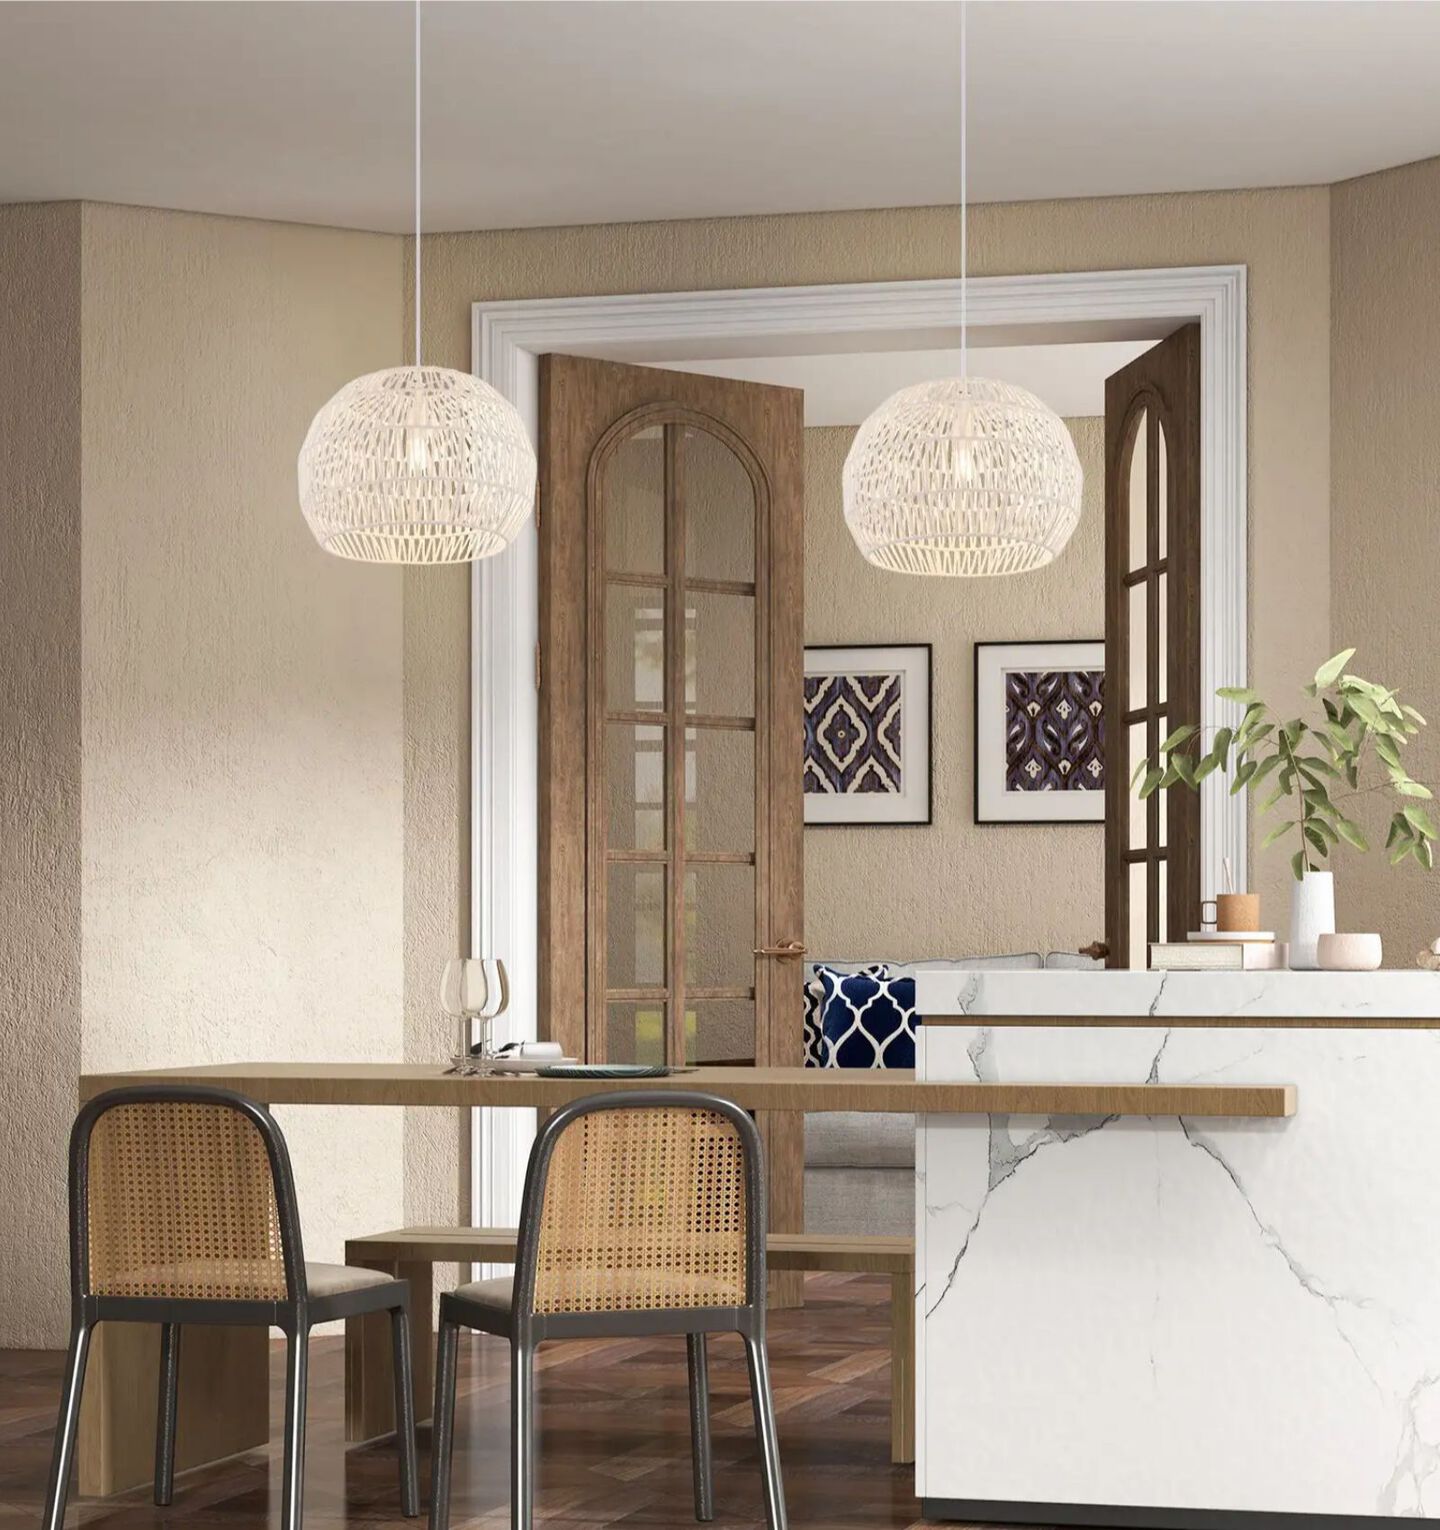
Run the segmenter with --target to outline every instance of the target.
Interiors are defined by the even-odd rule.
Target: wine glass
[[[485,1076],[494,1073],[495,1054],[491,1033],[492,1020],[508,1007],[508,980],[503,963],[496,958],[454,958],[446,962],[440,985],[440,1003],[447,1014],[467,1020],[467,1045],[456,1062],[462,1073]],[[477,1021],[480,1033],[477,1045],[468,1045],[468,1039]]]

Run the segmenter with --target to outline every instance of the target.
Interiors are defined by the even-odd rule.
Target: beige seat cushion
[[[395,1278],[383,1272],[363,1268],[332,1264],[306,1262],[306,1279],[310,1298],[327,1298],[390,1283]]]
[[[511,1311],[513,1299],[513,1277],[507,1276],[467,1283],[457,1288],[454,1294],[459,1298],[478,1306],[487,1311],[508,1316]]]

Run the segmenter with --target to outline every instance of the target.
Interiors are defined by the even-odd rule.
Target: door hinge
[[[542,686],[542,654],[541,645],[537,642],[535,646],[534,655],[535,687],[538,693]]]

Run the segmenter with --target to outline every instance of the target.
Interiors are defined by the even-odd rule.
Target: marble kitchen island
[[[1312,1530],[1395,1517],[1440,1521],[1440,975],[1420,971],[1365,973],[938,972],[917,976],[917,1078],[930,1081],[1284,1083],[1298,1086],[1298,1113],[1289,1120],[922,1115],[917,1136],[917,1492],[930,1518],[1099,1526],[1291,1525]]]

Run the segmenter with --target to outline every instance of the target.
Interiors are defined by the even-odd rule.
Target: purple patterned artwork
[[[804,676],[804,793],[867,793],[898,794],[902,792],[902,676],[896,673],[876,674],[857,673],[829,674],[810,673]]]
[[[1008,670],[1004,678],[1006,722],[1005,790],[1009,792],[1104,791],[1104,670],[1036,671]]]

